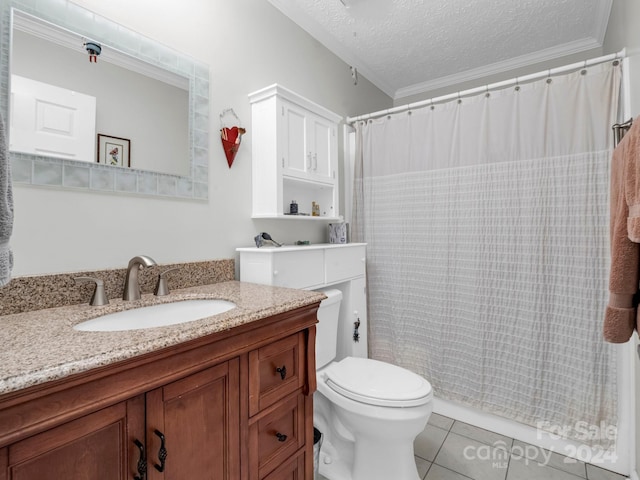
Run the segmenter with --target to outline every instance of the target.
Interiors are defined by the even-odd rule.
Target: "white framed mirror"
[[[13,183],[111,193],[118,193],[202,200],[208,199],[209,94],[209,70],[208,66],[68,1],[42,2],[35,0],[6,0],[1,3],[0,42],[11,47],[0,49],[0,108],[8,128]],[[22,130],[34,120],[24,118],[26,100],[19,91],[26,77],[29,92],[40,89],[63,88],[62,94],[55,89],[53,95],[87,96],[95,99],[95,125],[91,131],[90,122],[71,119],[66,124],[81,124],[85,133],[85,149],[78,153],[49,145],[23,145],[22,139],[32,140],[36,136]],[[96,41],[102,48],[101,54],[91,62],[85,44]],[[116,84],[120,90],[110,90]],[[72,141],[74,148],[81,143]],[[60,114],[54,110],[49,116]]]

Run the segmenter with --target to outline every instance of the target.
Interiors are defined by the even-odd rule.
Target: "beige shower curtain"
[[[603,312],[607,294],[609,162],[612,148],[611,125],[615,123],[621,72],[619,62],[610,62],[578,71],[446,103],[356,123],[356,157],[353,229],[357,239],[368,243],[368,289],[370,308],[370,349],[372,357],[404,366],[429,378],[437,396],[544,429],[565,428],[566,436],[593,446],[612,447],[611,439],[585,438],[579,425],[617,425],[616,374],[614,350],[601,339]]]

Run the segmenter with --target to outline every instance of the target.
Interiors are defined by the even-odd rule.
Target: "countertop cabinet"
[[[0,397],[0,480],[65,480],[72,479],[111,480],[125,479],[142,480],[211,480],[313,479],[313,415],[312,394],[315,389],[315,327],[318,302],[156,352]]]
[[[338,159],[338,125],[341,120],[340,116],[278,85],[273,85],[249,95],[252,108],[252,144],[253,218],[272,218],[277,217],[319,219],[310,215],[312,202],[316,202],[320,209],[320,219],[339,219],[338,188],[339,182]],[[290,202],[297,201],[299,216],[290,216]]]

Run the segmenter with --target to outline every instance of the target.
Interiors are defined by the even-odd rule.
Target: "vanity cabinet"
[[[251,480],[296,478],[312,480],[313,476],[313,392],[315,388],[315,327],[318,303],[316,303],[155,352],[0,397],[0,480],[67,480],[71,478],[99,480],[165,480],[204,479]]]
[[[273,85],[249,95],[252,108],[252,140],[253,218],[282,217],[290,213],[290,202],[296,200],[299,214],[296,218],[307,218],[311,213],[312,201],[320,204],[320,217],[337,220],[339,211],[338,198],[339,179],[338,166],[338,125],[341,120],[340,116],[278,85]]]
[[[39,479],[96,479],[100,478],[116,480],[134,478],[129,475],[129,454],[136,454],[129,446],[128,438],[144,438],[144,397],[138,397],[129,401],[120,403],[17,442],[8,447],[0,450],[0,479],[6,480]]]
[[[146,393],[147,421],[146,441],[148,480],[181,480],[191,478],[201,478],[206,471],[206,478],[232,480],[239,478],[240,453],[237,447],[239,443],[239,361],[237,358]]]

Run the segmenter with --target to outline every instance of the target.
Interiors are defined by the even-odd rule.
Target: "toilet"
[[[432,388],[428,381],[416,374],[400,367],[371,359],[354,356],[336,358],[342,291],[335,289],[321,291],[328,297],[319,306],[316,342],[316,358],[317,390],[314,394],[314,424],[323,434],[319,462],[319,473],[329,480],[419,480],[414,457],[413,442],[417,435],[424,430],[432,410]]]

